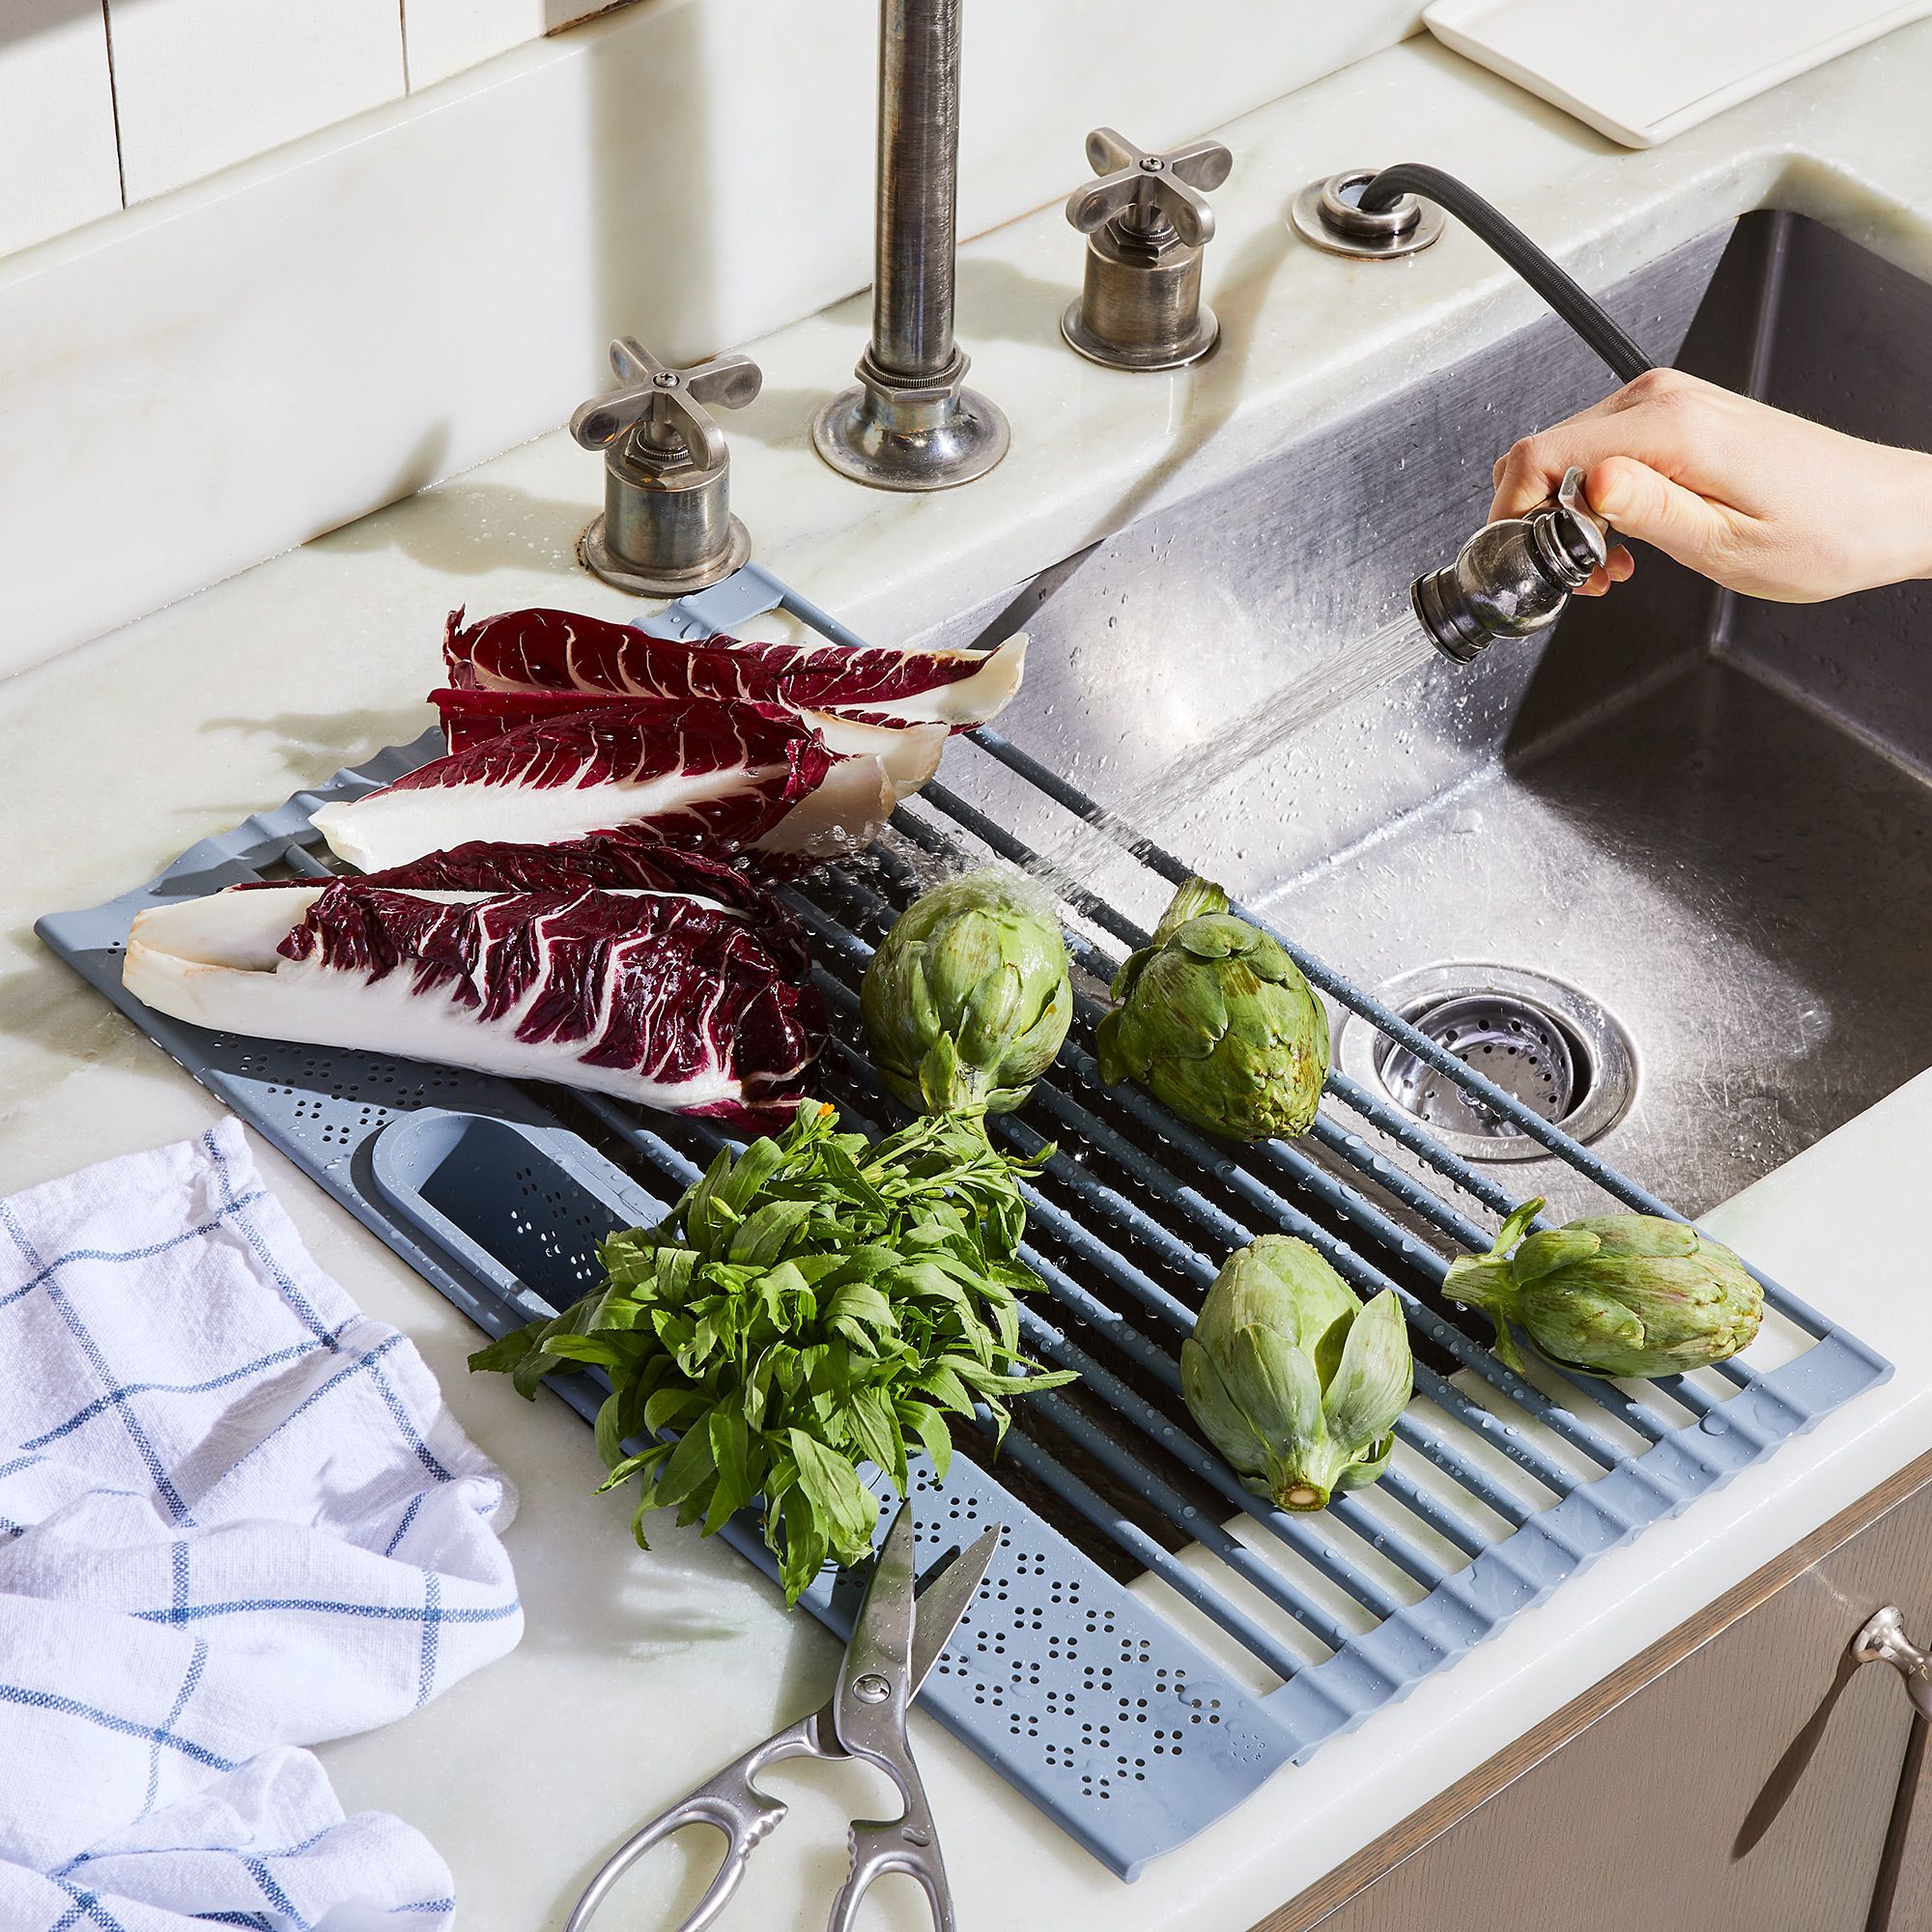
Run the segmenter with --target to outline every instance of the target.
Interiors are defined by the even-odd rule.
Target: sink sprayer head
[[[1566,607],[1571,593],[1606,562],[1610,527],[1592,511],[1582,496],[1583,470],[1573,467],[1565,475],[1554,501],[1531,510],[1525,517],[1492,523],[1471,535],[1452,564],[1415,579],[1409,590],[1417,620],[1440,650],[1457,664],[1467,664],[1498,637],[1528,637],[1551,625]]]

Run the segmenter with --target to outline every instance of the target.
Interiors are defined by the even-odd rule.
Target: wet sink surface
[[[1932,1005],[1924,997],[1925,963],[1932,958],[1932,788],[1834,726],[1722,662],[1701,662],[1560,746],[1497,768],[1447,809],[1419,815],[1392,838],[1274,898],[1269,913],[1324,955],[1346,947],[1351,973],[1376,985],[1418,961],[1503,961],[1548,972],[1599,999],[1634,1043],[1637,1065],[1633,1108],[1597,1145],[1685,1210],[1696,1213],[1738,1191],[1932,1063]]]
[[[1422,969],[1483,962],[1545,977],[1602,1005],[1633,1049],[1634,1092],[1595,1145],[1616,1165],[1692,1213],[1729,1196],[1932,1064],[1932,1005],[1922,987],[1932,950],[1932,599],[1917,584],[1801,610],[1735,600],[1652,554],[1617,596],[1575,608],[1545,640],[1494,647],[1467,670],[1426,661],[1367,691],[1350,690],[1353,649],[1400,612],[1408,577],[1447,558],[1487,510],[1489,463],[1514,436],[1581,407],[1610,385],[1603,370],[1552,321],[1489,355],[1434,375],[1411,370],[1386,402],[1208,496],[1135,526],[950,627],[947,641],[1025,626],[1036,636],[1027,693],[1009,734],[1214,875],[1362,986],[1414,985]],[[1668,258],[1613,294],[1609,305],[1654,355],[1855,433],[1932,447],[1932,291],[1804,218],[1762,213]],[[971,778],[1027,837],[1109,889],[1132,876],[977,769]],[[1513,1191],[1568,1191],[1554,1163],[1521,1160],[1493,1170]],[[1583,1086],[1604,1072],[1581,1035],[1571,1038]]]

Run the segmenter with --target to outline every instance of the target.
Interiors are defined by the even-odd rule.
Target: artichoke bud
[[[1687,1224],[1636,1213],[1583,1218],[1555,1230],[1527,1233],[1544,1203],[1525,1203],[1506,1222],[1489,1255],[1462,1257],[1450,1264],[1443,1291],[1453,1300],[1481,1309],[1497,1323],[1496,1354],[1520,1373],[1523,1363],[1508,1324],[1514,1321],[1543,1357],[1562,1369],[1597,1376],[1646,1378],[1679,1374],[1726,1359],[1750,1345],[1762,1318],[1762,1291],[1734,1252]]]
[[[1099,1021],[1094,1040],[1101,1078],[1109,1084],[1133,1078],[1185,1121],[1226,1137],[1248,1142],[1304,1133],[1312,1122],[1330,1065],[1326,1009],[1279,942],[1228,911],[1227,895],[1211,882],[1190,878],[1177,892],[1149,945],[1129,955],[1111,986],[1117,1006]]]
[[[1205,1298],[1194,1335],[1182,1345],[1180,1367],[1183,1398],[1198,1426],[1249,1490],[1287,1510],[1324,1508],[1335,1493],[1374,1482],[1388,1465],[1395,1423],[1412,1391],[1412,1360],[1401,1311],[1393,1293],[1385,1290],[1365,1306],[1317,1250],[1291,1236],[1264,1236],[1229,1258]]]
[[[1065,945],[1050,901],[1044,893],[1017,876],[987,869],[948,882],[924,894],[900,916],[867,966],[862,987],[862,1013],[876,1067],[888,1088],[906,1104],[928,1114],[1005,1112],[1018,1106],[1058,1052],[1071,1020],[1072,1003]]]

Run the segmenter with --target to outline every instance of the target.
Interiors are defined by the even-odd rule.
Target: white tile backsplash
[[[108,0],[123,172],[128,203],[140,202],[404,94],[402,17],[398,0]]]
[[[542,36],[551,24],[546,16],[546,0],[401,0],[407,37],[409,83],[412,92],[422,89],[501,52]]]
[[[149,202],[96,229],[0,261],[0,676],[550,429],[609,383],[608,338],[628,331],[677,362],[761,335],[861,287],[870,278],[877,7],[869,0],[643,0],[242,165]],[[1065,195],[1087,174],[1082,138],[1100,120],[1152,148],[1212,128],[1411,30],[1416,0],[1367,0],[1319,11],[1310,0],[1209,0],[1208,43],[1239,58],[1151,58],[1174,27],[1170,0],[1105,0],[1106,34],[1089,32],[1098,5],[977,0],[967,9],[960,229],[969,236]],[[1016,293],[981,270],[961,278],[958,334],[970,353],[983,348]],[[125,19],[204,10],[295,17],[301,0],[113,0],[118,72]],[[1068,228],[1051,279],[1016,295],[1045,331],[1079,284],[1082,242]],[[224,79],[186,74],[213,121],[247,85],[234,47],[210,54]],[[866,332],[856,318],[817,374],[826,393],[847,382]],[[311,0],[352,41],[366,0]],[[98,549],[103,505],[118,505],[111,568]],[[1255,271],[1231,252],[1208,262],[1208,280]],[[401,88],[400,10],[382,0],[396,38],[391,93]],[[801,422],[820,391],[786,399]],[[129,164],[129,198],[153,190]],[[132,156],[128,77],[122,126]],[[1326,163],[1354,158],[1342,140]]]
[[[0,255],[33,244],[122,207],[105,24],[99,0],[7,0],[0,7]]]
[[[407,32],[409,83],[412,92],[465,71],[497,54],[621,6],[644,4],[646,0],[401,0]]]

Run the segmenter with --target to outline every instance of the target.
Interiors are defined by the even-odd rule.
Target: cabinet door
[[[1329,1932],[1865,1932],[1912,1718],[1900,1679],[1887,1665],[1853,1666],[1846,1647],[1873,1609],[1895,1602],[1920,1642],[1932,1629],[1932,1485],[1920,1488],[1667,1669],[1332,1913],[1315,1919],[1286,1908],[1267,1922],[1281,1932],[1318,1922]],[[1925,1932],[1931,1823],[1920,1811],[1914,1819],[1889,1932]]]
[[[1868,1932],[1923,1932],[1932,1925],[1932,1721],[1921,1715],[1915,1719],[1905,1754],[1885,1858],[1868,1920]]]

